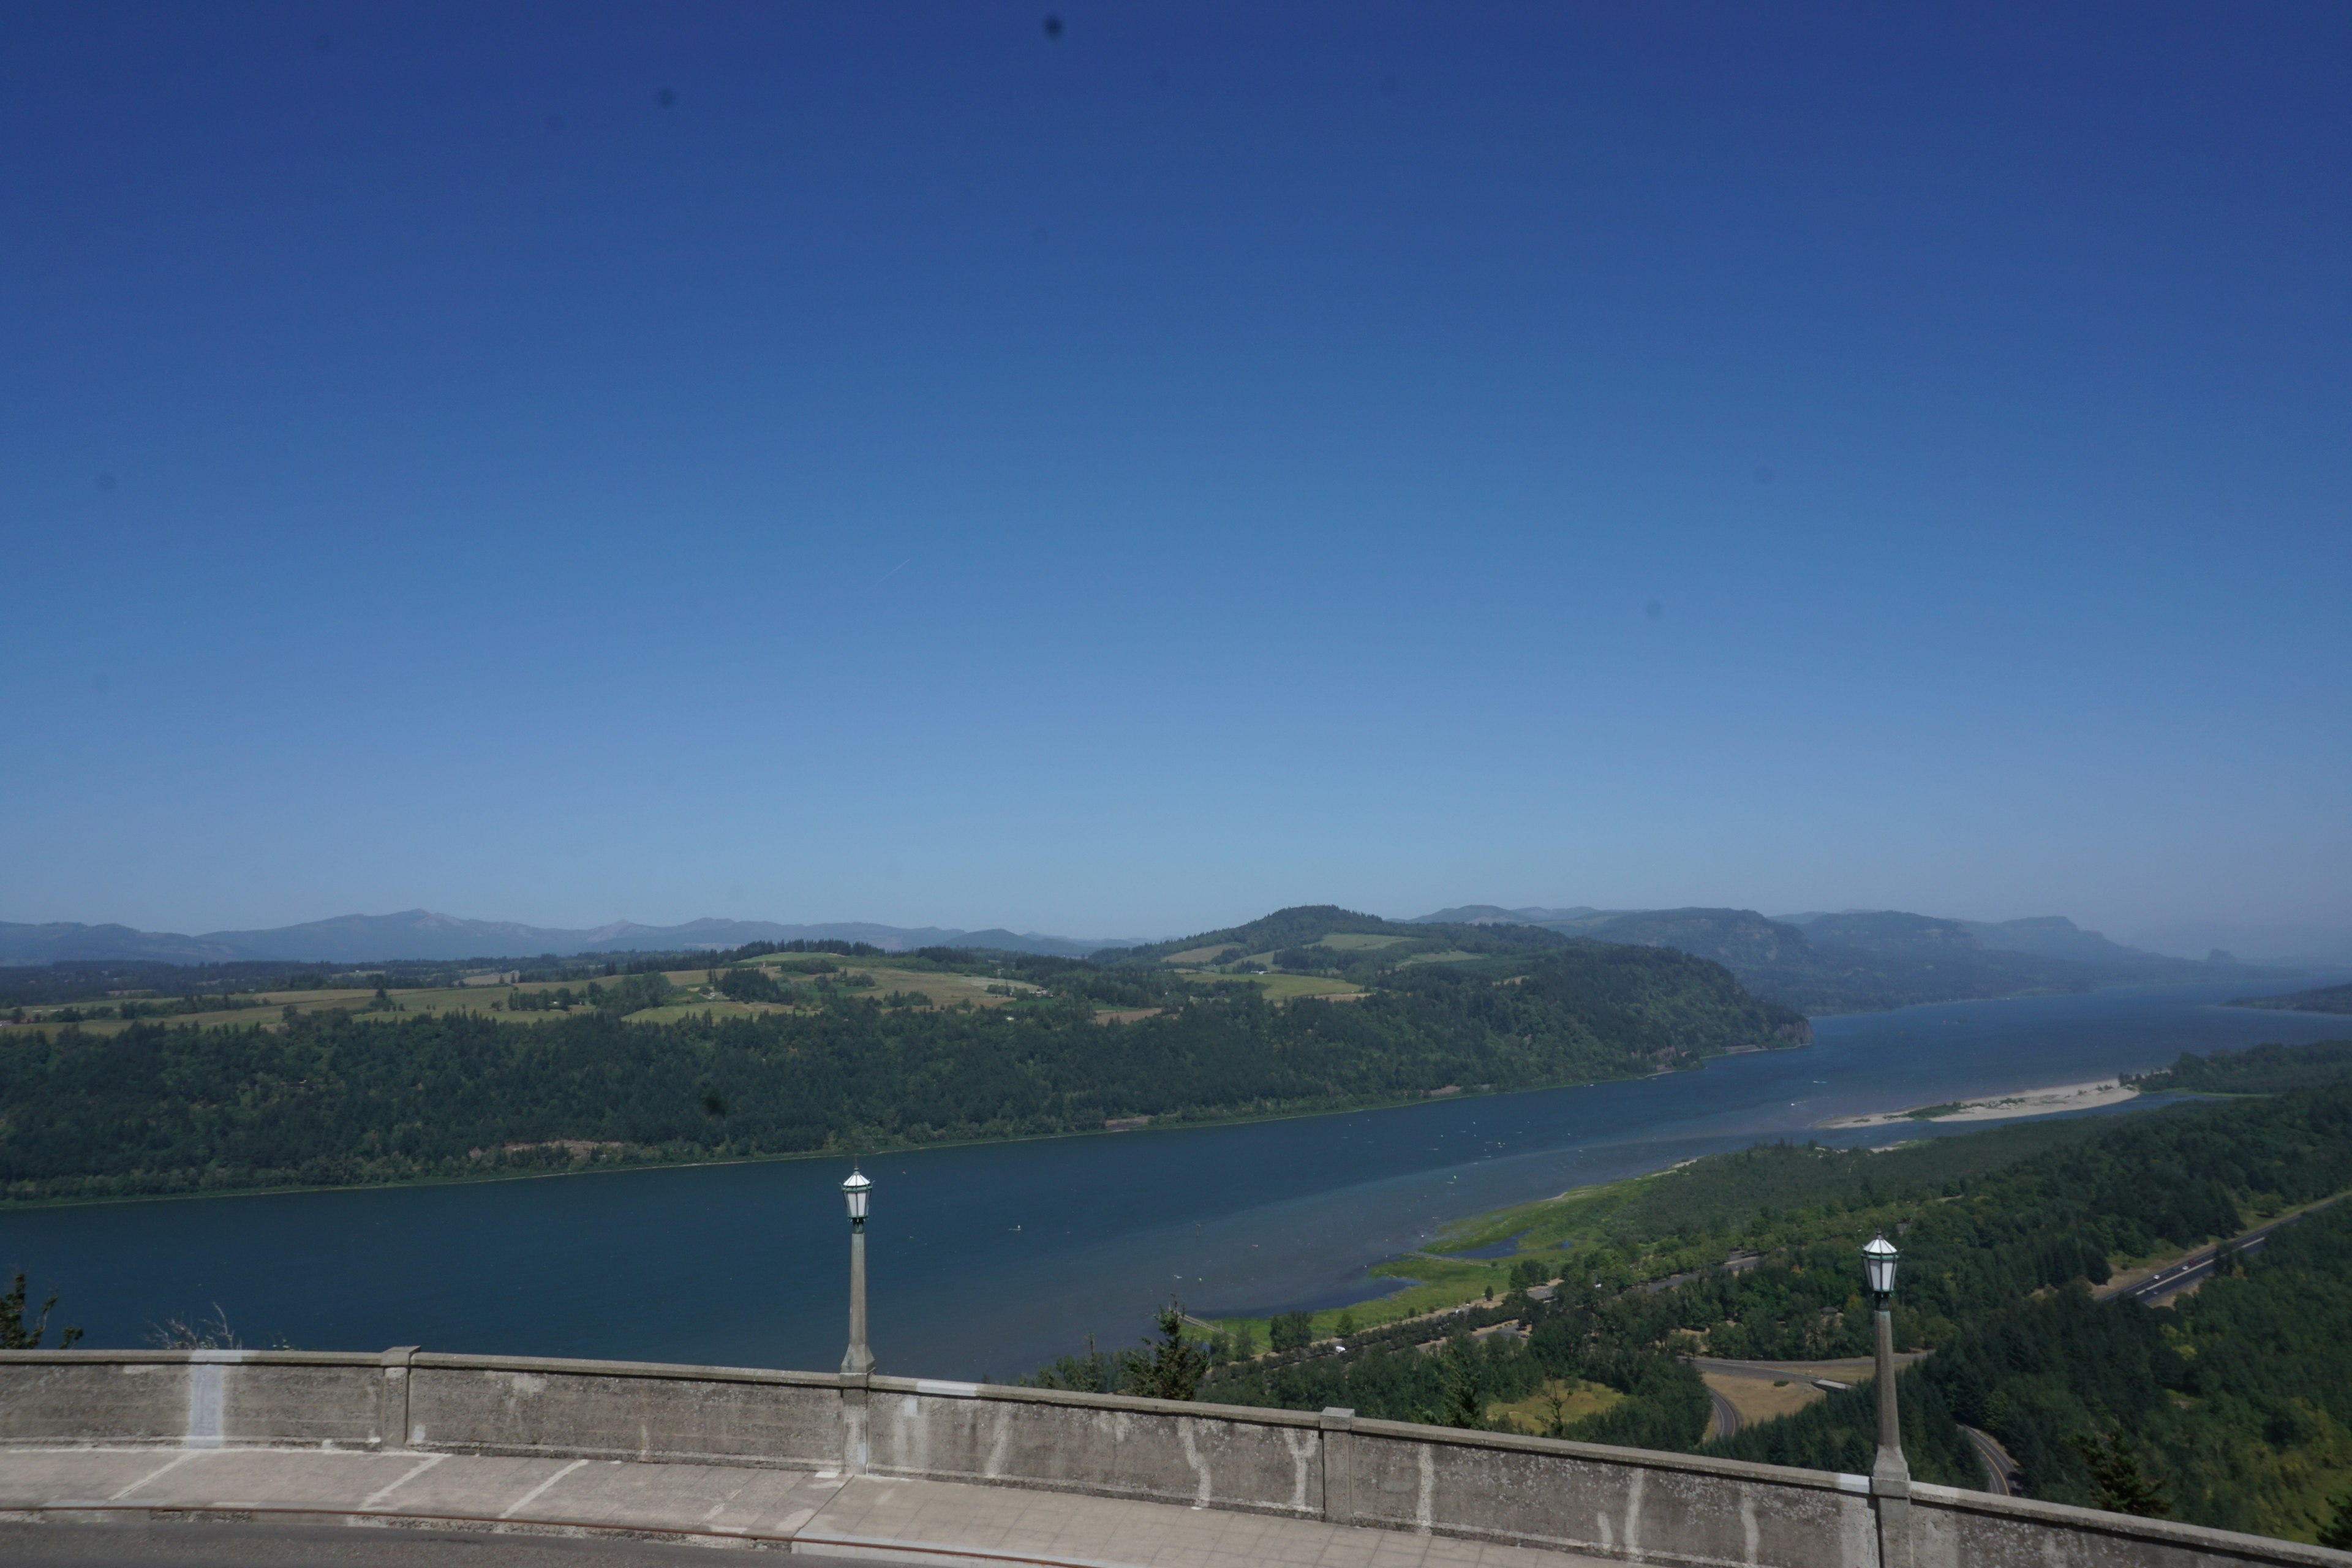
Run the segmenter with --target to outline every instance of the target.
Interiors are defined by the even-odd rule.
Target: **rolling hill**
[[[1241,927],[1087,960],[929,948],[906,954],[779,953],[764,942],[673,974],[641,973],[433,992],[347,990],[299,1006],[290,996],[255,998],[231,1021],[200,1026],[117,1016],[103,1032],[78,1017],[0,1031],[0,1197],[34,1200],[488,1175],[596,1164],[756,1157],[1037,1135],[1402,1103],[1464,1092],[1530,1089],[1695,1068],[1717,1054],[1805,1045],[1811,1028],[1801,1014],[1752,997],[1724,966],[1673,950],[1574,940],[1536,926],[1404,925],[1326,906],[1286,910]],[[1322,995],[1276,986],[1305,973],[1329,982]],[[1216,968],[1198,962],[1202,948],[1244,958]],[[1248,973],[1258,952],[1272,952],[1278,973]]]

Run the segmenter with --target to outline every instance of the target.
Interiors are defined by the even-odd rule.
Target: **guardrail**
[[[96,1446],[329,1447],[707,1463],[882,1475],[1068,1491],[1433,1533],[1652,1563],[1793,1568],[2217,1568],[2226,1564],[2352,1565],[2352,1555],[2265,1538],[1915,1483],[1902,1495],[1873,1497],[1868,1478],[1664,1453],[1318,1414],[915,1379],[648,1363],[455,1355],[403,1347],[377,1354],[234,1351],[0,1351],[0,1448]]]

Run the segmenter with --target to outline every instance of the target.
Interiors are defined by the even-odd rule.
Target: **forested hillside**
[[[1725,963],[1756,994],[1815,1015],[1885,1009],[1924,1002],[1964,1000],[2039,993],[2087,991],[2100,985],[2242,976],[2253,972],[2115,950],[2115,955],[2096,959],[1988,946],[1981,928],[1965,922],[1894,911],[1815,917],[1801,926],[1769,921],[1751,910],[1691,909],[1642,912],[1580,923],[1571,928],[1596,940],[1667,945]],[[2086,955],[2098,951],[2087,941],[2080,945]]]
[[[1750,998],[1722,967],[1679,953],[1567,942],[1542,932],[1543,942],[1442,963],[1381,964],[1346,955],[1351,980],[1331,996],[1271,994],[1257,979],[1156,964],[963,953],[780,958],[776,943],[732,953],[688,991],[657,972],[584,984],[473,992],[486,1009],[404,1014],[396,991],[358,1009],[255,1011],[256,1024],[197,1028],[135,1021],[108,1036],[68,1027],[0,1033],[0,1191],[16,1200],[478,1175],[597,1163],[754,1157],[1097,1130],[1115,1119],[1184,1121],[1395,1102],[1441,1090],[1515,1089],[1687,1068],[1727,1049],[1799,1043],[1803,1019]],[[940,1003],[943,978],[971,999]]]
[[[1492,931],[1540,929],[1609,942],[1675,948],[1726,964],[1753,994],[1814,1016],[1886,1009],[1921,1003],[2085,990],[2119,984],[2249,977],[2262,972],[2230,963],[2194,963],[2125,948],[2056,917],[1988,924],[1893,911],[1811,916],[1778,921],[1748,910],[1690,908],[1641,911],[1503,910],[1481,905],[1476,913]]]
[[[1900,1347],[1934,1352],[1902,1374],[1906,1451],[1921,1479],[1980,1488],[1983,1472],[1958,1424],[1990,1431],[2021,1464],[2032,1496],[2096,1506],[2158,1506],[2184,1521],[2314,1540],[2352,1489],[2352,1202],[2283,1226],[2261,1251],[2225,1260],[2219,1277],[2162,1308],[2099,1291],[2123,1267],[2179,1253],[2352,1188],[2352,1042],[2242,1053],[2213,1064],[2218,1082],[2302,1084],[2269,1097],[2187,1104],[2121,1119],[2032,1124],[1874,1152],[1774,1145],[1704,1160],[1671,1173],[1503,1211],[1454,1234],[1454,1250],[1516,1237],[1518,1253],[1488,1263],[1495,1294],[1452,1316],[1358,1328],[1357,1312],[1304,1315],[1276,1355],[1223,1338],[1201,1397],[1483,1425],[1848,1471],[1867,1471],[1874,1441],[1874,1403],[1866,1385],[1708,1444],[1706,1394],[1685,1353],[1787,1363],[1868,1354],[1872,1339],[1857,1247],[1876,1230],[1899,1237],[1905,1255],[1895,1323]],[[1066,1384],[1119,1368],[1068,1357],[1042,1375]],[[1471,1340],[1475,1327],[1516,1318],[1526,1339]],[[1531,1300],[1526,1285],[1559,1277],[1550,1300]],[[1721,1262],[1753,1251],[1761,1260],[1736,1272]],[[2175,1074],[2193,1080],[2204,1064],[2188,1058]]]

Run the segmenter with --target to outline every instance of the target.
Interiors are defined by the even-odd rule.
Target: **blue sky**
[[[12,7],[0,56],[0,699],[6,714],[0,917],[212,930],[415,906],[555,924],[734,914],[1158,935],[1322,900],[1403,915],[1457,901],[1911,908],[1985,919],[2063,911],[2119,934],[2187,919],[2352,923],[2351,528],[2352,11],[2341,6],[1165,6],[1028,5],[52,5]]]

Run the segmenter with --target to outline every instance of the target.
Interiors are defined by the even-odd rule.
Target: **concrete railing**
[[[276,1352],[0,1352],[0,1448],[101,1446],[328,1447],[716,1463],[1036,1488],[1434,1533],[1654,1563],[1786,1568],[2213,1568],[2225,1564],[2347,1565],[2352,1556],[2281,1541],[1915,1483],[1906,1498],[1873,1498],[1867,1477],[1318,1414],[898,1378],[641,1363],[447,1355],[404,1347],[375,1355]]]

